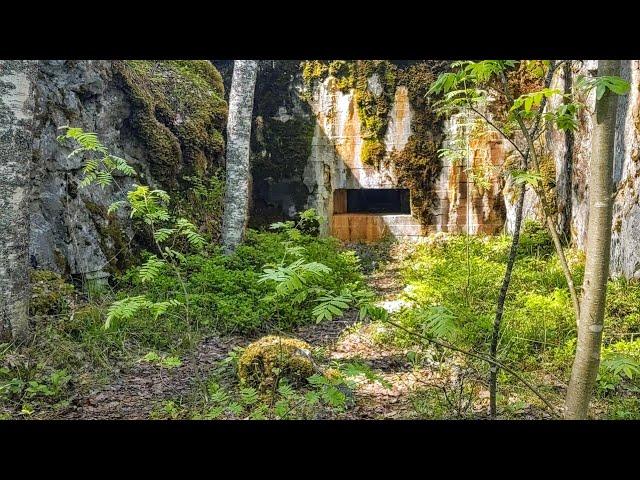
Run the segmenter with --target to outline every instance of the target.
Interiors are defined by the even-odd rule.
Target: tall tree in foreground
[[[222,237],[225,253],[232,252],[243,239],[248,219],[250,172],[249,160],[251,127],[254,95],[257,72],[257,61],[251,60],[235,60],[233,70],[232,81],[229,96],[229,110],[227,128],[226,185],[222,231]]]
[[[607,283],[609,271],[612,218],[613,191],[612,180],[617,98],[613,92],[605,90],[601,98],[597,100],[593,125],[592,150],[589,175],[589,209],[585,268],[580,319],[578,329],[577,348],[566,398],[565,419],[585,419],[599,368]],[[620,71],[620,60],[600,60],[598,66],[598,76],[602,78],[617,77]]]
[[[31,62],[18,60],[0,60],[0,340],[24,341],[28,332],[29,278],[29,171],[31,152],[31,126],[32,114],[26,106],[26,102],[29,95]]]

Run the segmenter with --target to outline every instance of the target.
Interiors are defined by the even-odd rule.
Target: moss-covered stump
[[[29,309],[30,315],[35,316],[54,315],[66,312],[69,308],[72,296],[74,292],[74,287],[66,282],[60,275],[54,272],[46,270],[33,270],[31,273],[31,296]]]
[[[311,356],[311,346],[305,342],[297,339],[275,336],[266,336],[247,346],[238,361],[238,376],[242,384],[248,385],[264,389],[272,387],[278,379],[285,379],[294,385],[300,385],[309,377],[316,373],[316,367]]]

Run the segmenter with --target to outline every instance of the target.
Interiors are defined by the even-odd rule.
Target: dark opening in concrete
[[[345,189],[346,205],[345,213],[367,213],[390,214],[410,214],[410,194],[408,189]]]

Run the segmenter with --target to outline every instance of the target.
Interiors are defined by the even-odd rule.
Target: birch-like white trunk
[[[617,95],[607,91],[601,100],[597,101],[594,122],[589,177],[589,214],[587,236],[585,269],[578,335],[577,348],[566,398],[565,411],[565,419],[586,419],[589,404],[595,385],[599,367],[607,284],[609,269],[612,217],[612,183]],[[620,71],[620,60],[599,60],[598,76],[618,76]]]
[[[257,70],[257,61],[249,60],[236,60],[234,63],[232,79],[229,96],[229,110],[227,128],[226,179],[226,187],[222,231],[222,237],[225,253],[232,252],[243,239],[248,219],[250,175],[250,167],[249,162],[253,104]]]
[[[30,293],[29,286],[29,174],[32,138],[32,115],[27,105],[30,89],[30,70],[34,64],[30,61],[12,60],[0,60],[0,339],[22,341],[27,337],[29,324],[28,311]]]

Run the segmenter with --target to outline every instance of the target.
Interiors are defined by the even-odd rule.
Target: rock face
[[[614,159],[614,180],[616,188],[616,195],[614,204],[611,261],[612,273],[630,278],[640,279],[640,147],[639,116],[640,100],[639,96],[640,82],[640,61],[624,61],[622,74],[631,82],[631,91],[619,106],[618,116],[619,128],[616,140],[616,151]]]
[[[34,95],[35,111],[34,151],[32,178],[34,194],[31,203],[31,262],[33,266],[75,275],[102,277],[108,272],[125,268],[131,259],[131,248],[134,232],[125,212],[108,216],[106,211],[110,203],[121,198],[133,182],[131,178],[117,178],[117,185],[78,189],[77,184],[81,176],[82,158],[66,158],[71,151],[57,142],[60,127],[68,125],[95,132],[112,153],[128,160],[139,173],[141,182],[175,192],[183,189],[182,177],[188,175],[207,175],[220,163],[224,145],[221,133],[227,113],[220,76],[209,62],[172,62],[64,61],[39,61]]]
[[[630,82],[631,86],[630,92],[619,100],[617,119],[613,176],[615,193],[611,250],[611,273],[629,278],[640,278],[640,149],[639,113],[640,103],[639,93],[640,83],[640,60],[622,61],[621,76]],[[571,164],[571,227],[572,237],[578,246],[583,248],[587,240],[586,233],[588,218],[588,197],[589,193],[587,180],[592,126],[591,118],[586,115],[581,119],[580,127],[575,136],[573,152],[568,160]],[[581,65],[575,65],[573,73],[573,80],[580,74],[593,75],[597,70],[597,61],[586,61]],[[595,99],[593,94],[585,101],[593,111],[595,105]]]
[[[640,278],[640,204],[639,200],[640,184],[640,132],[638,128],[640,101],[639,95],[640,81],[640,60],[622,61],[621,76],[631,83],[629,94],[619,98],[617,117],[613,178],[615,191],[610,271],[613,276],[623,276],[627,278]],[[578,128],[575,132],[565,133],[549,129],[545,139],[555,167],[556,195],[559,214],[559,228],[578,248],[584,248],[587,240],[589,189],[588,181],[591,146],[592,124],[591,115],[595,108],[595,94],[592,90],[587,98],[579,99],[588,107],[580,113]],[[579,76],[594,76],[597,71],[597,61],[587,60],[580,62],[573,61],[571,66],[560,70],[553,79],[551,87],[567,91]],[[536,218],[536,203],[532,193],[528,192],[525,217]]]

